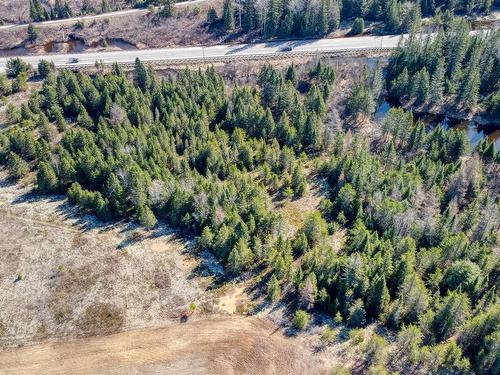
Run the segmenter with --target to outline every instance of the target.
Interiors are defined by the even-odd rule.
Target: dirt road
[[[323,374],[321,360],[299,346],[298,339],[286,338],[268,322],[252,317],[226,316],[219,318],[209,318],[191,321],[184,324],[180,323],[163,328],[135,330],[113,334],[108,336],[88,338],[58,343],[46,343],[30,347],[10,349],[0,352],[0,373],[5,374],[120,374],[256,374]]]

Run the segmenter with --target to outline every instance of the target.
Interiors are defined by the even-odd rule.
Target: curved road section
[[[82,53],[76,54],[56,54],[25,56],[18,56],[35,67],[41,59],[52,61],[58,69],[64,67],[79,68],[91,66],[98,62],[106,64],[118,63],[123,64],[132,64],[137,57],[144,62],[185,63],[231,60],[267,58],[275,56],[295,56],[331,53],[335,54],[363,52],[392,49],[396,48],[402,36],[374,36],[328,39],[304,40],[232,45],[220,45],[208,47],[195,47],[139,50],[127,51]],[[8,57],[0,58],[0,72],[5,71]]]

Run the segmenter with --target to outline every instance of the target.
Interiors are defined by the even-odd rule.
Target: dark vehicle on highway
[[[79,61],[79,59],[77,58],[71,58],[69,61],[69,63],[73,63],[72,64],[80,62]]]

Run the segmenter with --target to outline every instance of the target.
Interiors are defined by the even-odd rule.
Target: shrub
[[[351,341],[353,345],[357,345],[363,342],[364,340],[364,331],[361,329],[352,329],[349,333],[349,338]]]
[[[307,326],[310,320],[310,316],[306,311],[302,310],[297,310],[294,317],[293,322],[293,326],[297,328],[302,330],[303,329]]]
[[[335,330],[330,327],[326,327],[323,331],[320,337],[320,340],[325,344],[330,344],[334,342],[336,337],[336,333]]]
[[[357,35],[362,34],[365,26],[364,23],[364,19],[362,18],[356,18],[351,29],[351,34],[353,35]]]

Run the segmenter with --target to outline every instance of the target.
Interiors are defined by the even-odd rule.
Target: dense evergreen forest
[[[225,0],[222,16],[226,30],[240,29],[245,32],[255,30],[267,36],[306,36],[326,34],[337,29],[342,21],[355,18],[359,20],[383,21],[385,32],[394,33],[407,32],[414,26],[419,25],[422,16],[435,16],[439,19],[452,17],[453,13],[462,14],[480,14],[489,13],[493,4],[492,0],[432,1],[374,0],[264,0],[260,1],[252,0]]]
[[[468,23],[462,19],[456,18],[440,27],[435,35],[421,39],[413,32],[402,46],[395,51],[390,58],[387,77],[389,90],[392,97],[401,100],[408,100],[417,105],[439,105],[451,101],[455,108],[468,111],[475,109],[480,98],[490,116],[499,118],[500,114],[500,66],[497,48],[500,42],[500,30],[484,34],[471,35]]]
[[[493,6],[493,0],[428,1],[378,0],[225,0],[221,16],[226,31],[240,30],[246,33],[256,31],[268,37],[273,36],[285,37],[292,36],[314,36],[326,34],[339,28],[341,21],[352,19],[374,21],[382,21],[384,25],[384,32],[391,33],[409,32],[414,25],[419,25],[422,16],[436,16],[438,20],[446,21],[455,14],[467,15],[488,14]],[[29,0],[30,8],[30,20],[36,22],[67,18],[75,16],[110,12],[118,9],[108,0],[95,1],[84,0],[80,9],[72,9],[65,0],[55,0],[54,5],[44,6],[40,0]],[[173,5],[177,0],[130,0],[126,3],[131,7],[139,7],[158,6],[169,15],[173,14]],[[217,22],[219,18],[213,7],[208,14],[208,23]]]
[[[107,73],[101,72],[91,75],[63,70],[57,73],[45,62],[38,67],[44,84],[19,110],[10,106],[9,113],[14,125],[0,133],[0,160],[15,180],[34,172],[40,194],[66,194],[70,201],[105,221],[127,218],[151,229],[159,219],[198,237],[197,248],[212,252],[232,276],[268,269],[264,282],[270,303],[283,299],[298,311],[293,322],[299,328],[306,326],[310,311],[322,311],[354,330],[376,320],[397,334],[393,350],[387,359],[376,354],[388,343],[375,334],[365,355],[364,367],[375,373],[387,370],[416,374],[497,374],[500,366],[499,237],[498,154],[486,141],[473,150],[464,132],[437,127],[430,131],[403,109],[392,109],[372,136],[335,131],[326,125],[327,106],[335,92],[336,73],[330,66],[318,60],[305,76],[299,76],[293,64],[283,72],[265,64],[255,85],[229,87],[213,67],[200,71],[185,70],[161,80],[137,59],[132,81],[117,64]],[[292,238],[283,231],[283,219],[270,200],[300,198],[308,189],[307,167],[314,165],[317,177],[327,181],[329,189],[317,210],[309,214],[303,227]],[[348,113],[370,113],[370,95],[380,91],[380,64],[352,89],[346,105]],[[346,230],[346,245],[335,251],[328,239]],[[12,78],[26,73],[26,67],[13,59],[8,70]],[[392,57],[391,70],[403,52],[399,51]]]

